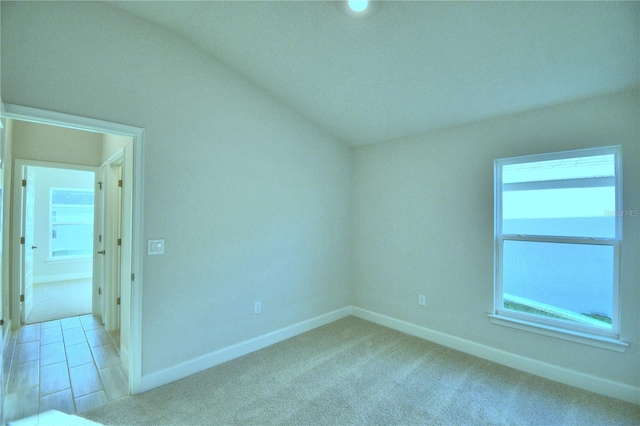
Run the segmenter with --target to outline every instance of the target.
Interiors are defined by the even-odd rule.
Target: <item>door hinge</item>
[[[99,190],[102,190],[102,182],[97,182],[98,186],[99,186]]]
[[[102,293],[101,287],[99,287],[98,290],[98,294],[101,295]]]
[[[24,302],[25,300],[23,293],[21,296],[20,294],[20,302]]]
[[[121,305],[121,299],[119,296],[117,299],[117,305]]]
[[[25,237],[20,237],[20,244],[25,244]]]
[[[4,319],[0,319],[0,326],[4,326],[5,322],[5,321]]]
[[[26,187],[27,185],[27,181],[26,179],[22,179],[22,187]]]
[[[132,282],[135,281],[135,276],[133,272],[131,275],[131,280]]]
[[[98,239],[101,244],[102,241],[102,234],[101,236],[100,234]]]
[[[119,238],[117,240],[117,245],[120,246],[122,245],[122,240],[123,239]]]
[[[121,178],[118,182],[118,187],[122,187],[123,181]]]

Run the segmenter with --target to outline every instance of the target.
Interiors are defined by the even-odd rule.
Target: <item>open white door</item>
[[[105,215],[104,208],[105,204],[104,195],[105,193],[104,188],[105,164],[96,172],[94,207],[95,214],[94,219],[94,244],[93,277],[93,287],[92,314],[96,316],[100,316],[102,324],[104,324],[104,300],[103,291],[104,287],[105,255]]]
[[[105,261],[103,278],[104,292],[104,324],[107,331],[120,330],[121,270],[121,248],[122,234],[121,230],[122,218],[122,157],[118,156],[117,160],[106,164],[104,178],[105,189],[104,208],[104,237]]]
[[[115,265],[114,267],[116,280],[115,284],[116,292],[116,329],[121,329],[121,307],[122,285],[122,181],[123,183],[122,165],[121,164],[115,167],[115,173],[118,179],[118,185],[116,189],[116,215],[115,219],[116,223],[116,233],[117,237],[116,242],[116,251],[114,261]]]
[[[22,232],[21,243],[21,294],[20,298],[21,304],[21,323],[24,324],[29,316],[33,308],[33,250],[38,249],[34,244],[35,191],[35,174],[33,170],[27,166],[22,166],[22,216],[21,220],[22,224],[21,228]]]

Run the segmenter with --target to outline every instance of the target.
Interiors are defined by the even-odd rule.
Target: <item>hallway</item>
[[[128,394],[127,372],[118,353],[119,335],[107,333],[102,326],[98,318],[88,315],[23,326],[8,344],[4,359],[4,371],[8,372],[8,385],[5,406],[5,422],[26,418],[53,409],[71,414],[76,414],[98,406]],[[37,424],[37,418],[32,422],[15,422],[20,425]]]

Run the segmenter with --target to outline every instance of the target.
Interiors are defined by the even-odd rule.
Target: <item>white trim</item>
[[[133,199],[132,248],[131,271],[136,281],[132,280],[129,355],[129,390],[131,394],[140,393],[141,384],[142,360],[142,287],[143,279],[142,275],[143,265],[143,187],[144,165],[143,161],[144,129],[127,125],[110,122],[28,107],[10,104],[4,104],[3,117],[20,120],[69,128],[131,137],[133,138],[133,168],[134,172],[132,201]]]
[[[487,314],[492,323],[513,328],[527,331],[543,335],[571,341],[583,344],[624,353],[629,344],[617,339],[572,330],[565,328],[560,328],[505,316],[497,314]]]
[[[67,114],[12,104],[5,104],[5,108],[4,117],[14,119],[49,125],[99,133],[105,133],[123,136],[136,136],[143,133],[144,129],[127,125]]]
[[[141,392],[176,381],[228,361],[267,347],[290,338],[351,315],[352,307],[348,306],[272,332],[241,342],[198,357],[168,368],[142,377],[141,384]]]
[[[596,393],[640,405],[640,388],[561,367],[532,359],[437,331],[356,307],[352,307],[352,315],[393,329],[411,335],[466,353],[538,376]]]

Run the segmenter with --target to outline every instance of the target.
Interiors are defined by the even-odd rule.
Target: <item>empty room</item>
[[[44,425],[48,416],[78,416],[73,421],[124,424],[638,424],[640,417],[640,2],[225,1],[1,1],[2,190],[2,274],[3,420]],[[80,319],[117,327],[124,394],[108,395],[109,377],[95,370],[96,389],[79,393],[67,354],[67,387],[42,384],[51,369],[41,358],[29,358],[30,378],[11,377],[11,365],[23,363],[25,347],[46,353],[46,323],[24,323],[25,252],[41,243],[23,243],[21,171],[28,141],[18,135],[24,123],[56,127],[129,139],[118,160],[118,247],[102,247],[97,225],[91,255],[94,276],[102,255],[118,252],[116,284],[92,280],[93,310]],[[72,165],[83,144],[45,145],[52,155],[50,162]],[[86,169],[95,171],[110,158],[104,149]],[[103,287],[110,302],[95,308]],[[97,195],[104,181],[96,176],[93,189]],[[63,328],[58,346],[68,351]]]

